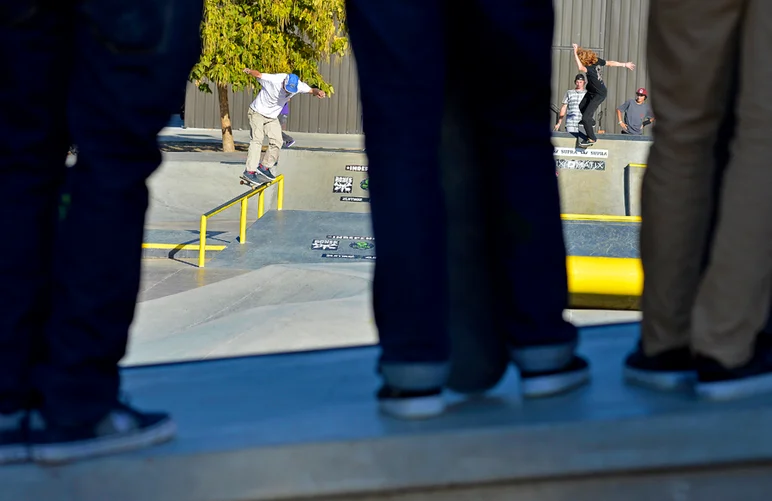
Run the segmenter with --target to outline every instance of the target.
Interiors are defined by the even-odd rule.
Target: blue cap
[[[297,93],[298,89],[299,77],[294,74],[289,74],[286,80],[284,87],[287,92],[292,93]]]

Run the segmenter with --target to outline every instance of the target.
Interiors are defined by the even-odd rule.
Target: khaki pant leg
[[[649,355],[689,344],[691,313],[704,264],[715,204],[715,189],[719,167],[714,152],[730,91],[729,70],[736,58],[736,47],[732,40],[740,22],[743,0],[651,0],[647,49],[651,82],[649,93],[657,122],[642,189],[641,257],[645,276],[642,304],[643,317],[642,326],[644,351]]]
[[[278,118],[272,118],[262,117],[264,120],[264,129],[268,138],[268,147],[263,159],[262,165],[266,168],[270,168],[274,166],[278,160],[281,147],[283,143],[281,125]]]
[[[250,141],[248,149],[248,154],[246,164],[246,170],[252,172],[256,171],[261,159],[262,150],[262,146],[264,138],[264,130],[263,125],[264,121],[264,117],[260,114],[250,109],[248,113],[248,117],[250,128]]]
[[[728,367],[743,365],[751,357],[755,338],[767,322],[772,291],[772,163],[769,152],[769,142],[772,135],[772,8],[771,0],[749,0],[747,4],[740,41],[739,95],[735,109],[737,124],[729,162],[723,178],[718,220],[709,263],[699,290],[692,317],[694,351],[713,357]]]

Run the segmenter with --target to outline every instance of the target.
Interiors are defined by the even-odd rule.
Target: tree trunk
[[[223,152],[234,152],[235,148],[229,110],[229,101],[227,84],[218,83],[217,86],[220,111],[222,138]]]

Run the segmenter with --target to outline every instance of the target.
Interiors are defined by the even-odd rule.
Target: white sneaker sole
[[[120,453],[145,448],[171,440],[176,434],[177,429],[174,420],[167,419],[153,426],[127,434],[122,434],[84,441],[45,445],[33,445],[30,449],[30,458],[38,463],[50,465],[58,464],[100,456]]]
[[[697,383],[694,388],[697,396],[705,400],[722,401],[753,397],[753,396],[770,393],[772,392],[772,374],[765,374],[758,376],[723,382],[703,383]]]
[[[580,370],[545,376],[526,378],[521,378],[521,389],[523,397],[528,398],[535,398],[546,397],[570,391],[587,383],[590,379],[590,370],[589,369]]]
[[[13,446],[8,446],[0,447],[0,465],[22,463],[30,460],[30,456],[29,451],[26,445],[15,445]]]
[[[446,404],[442,395],[424,397],[395,399],[385,399],[379,400],[379,407],[381,412],[392,417],[403,419],[426,419],[438,416],[444,412],[446,408]]]
[[[623,376],[626,383],[659,391],[682,391],[692,389],[697,380],[696,372],[692,371],[668,372],[658,372],[641,370],[629,367],[624,367],[623,372]]]

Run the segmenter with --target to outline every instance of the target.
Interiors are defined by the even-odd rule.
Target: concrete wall
[[[559,133],[553,136],[553,144],[556,148],[555,160],[558,168],[561,197],[562,212],[574,214],[629,215],[628,207],[640,207],[637,199],[633,202],[628,199],[627,192],[630,191],[631,196],[638,197],[639,188],[627,190],[626,167],[630,164],[646,164],[651,142],[642,138],[630,139],[624,136],[598,135],[598,143],[587,149],[575,149],[576,139],[568,134]]]
[[[627,207],[627,215],[636,216],[641,216],[641,211],[640,199],[641,193],[641,188],[646,166],[642,164],[631,164],[626,167],[626,185]]]
[[[553,144],[556,148],[555,158],[561,195],[562,212],[570,214],[623,215],[640,215],[640,183],[644,167],[627,167],[631,164],[646,164],[651,141],[642,138],[630,139],[624,136],[601,135],[596,145],[587,149],[576,149],[574,136],[558,133],[553,136]],[[277,172],[285,175],[285,193],[284,208],[288,210],[305,210],[366,213],[370,211],[366,154],[359,151],[308,149],[283,150]]]
[[[364,183],[368,179],[367,170],[367,158],[364,153],[341,150],[283,149],[276,172],[285,175],[285,195],[283,209],[288,210],[302,210],[365,213],[370,211],[368,184]]]

